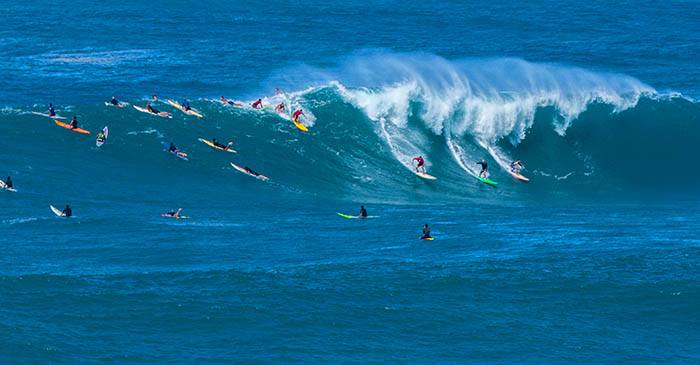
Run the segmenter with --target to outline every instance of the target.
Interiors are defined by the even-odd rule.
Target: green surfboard
[[[498,183],[488,179],[479,177],[475,175],[473,176],[482,182],[491,185],[497,185]]]
[[[346,218],[354,219],[358,219],[361,217],[355,216],[346,215],[341,213],[336,213],[340,216]],[[363,217],[366,218],[377,218],[380,216],[366,216],[368,217]]]

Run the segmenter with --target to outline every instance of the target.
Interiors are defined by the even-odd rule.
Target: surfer
[[[77,129],[78,127],[77,117],[75,116],[74,116],[70,123],[70,127],[73,129]]]
[[[113,96],[111,98],[111,104],[117,106],[121,105],[120,104],[117,99]]]
[[[180,213],[182,209],[183,208],[179,208],[177,212],[176,212],[173,210],[169,211],[171,212],[166,213],[167,216],[175,217],[179,217]]]
[[[487,170],[488,164],[483,158],[481,162],[474,163],[478,165],[481,165],[482,169],[478,176],[481,177],[486,178],[487,174]]]
[[[293,120],[295,123],[299,123],[299,119],[300,115],[304,115],[304,114],[301,108],[293,113]]]
[[[510,165],[511,171],[516,174],[519,174],[519,170],[524,169],[524,167],[521,163],[521,160],[515,160],[517,161],[513,161]]]
[[[429,228],[427,223],[424,224],[423,232],[423,236],[419,238],[423,239],[427,239],[431,238],[430,233],[430,228]]]
[[[244,169],[247,173],[255,176],[259,176],[260,175],[256,172],[252,170],[247,166],[244,166]]]
[[[103,131],[100,131],[97,135],[97,141],[102,142],[104,142],[106,140],[106,136],[105,136]]]
[[[72,215],[72,210],[68,204],[67,204],[65,209],[62,212],[63,216],[67,217],[71,217]]]
[[[278,88],[275,88],[275,95],[284,94],[284,91]]]
[[[55,110],[54,109],[51,103],[49,105],[49,109],[48,113],[50,117],[56,116]]]
[[[147,103],[147,110],[151,113],[155,114],[159,114],[160,112],[152,107],[150,103]]]
[[[175,153],[179,153],[179,151],[174,145],[172,141],[169,146],[169,151]]]
[[[191,110],[189,103],[185,97],[183,100],[183,102],[182,106],[185,111],[187,111]]]
[[[366,209],[365,210],[364,206],[361,206],[361,210],[359,216],[357,217],[362,218],[366,218],[368,215]]]
[[[217,141],[216,138],[212,138],[212,144],[216,146],[225,150],[229,150],[228,149],[232,143],[233,142],[229,142],[228,145],[224,145]]]
[[[285,108],[284,103],[281,103],[276,106],[275,110],[277,113],[281,113],[285,111]]]
[[[152,94],[152,98],[155,100],[158,100],[158,96],[157,98],[156,94]]]
[[[419,173],[418,169],[421,168],[423,169],[423,173],[427,173],[426,172],[424,164],[425,162],[421,155],[417,157],[412,159],[412,161],[417,161],[417,165],[415,168],[417,173],[418,171]]]
[[[262,107],[262,103],[261,99],[259,99],[253,103],[252,106],[255,109],[261,109]]]
[[[13,187],[13,183],[10,177],[11,176],[8,176],[6,182],[5,180],[5,184],[4,188],[7,189],[12,189]]]

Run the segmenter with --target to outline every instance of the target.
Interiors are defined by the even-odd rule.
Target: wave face
[[[602,192],[619,193],[678,192],[698,194],[695,160],[700,151],[699,104],[679,95],[657,93],[653,88],[629,76],[594,72],[574,67],[530,63],[519,59],[499,59],[450,61],[433,55],[372,52],[355,55],[334,68],[320,69],[303,66],[282,70],[267,80],[268,84],[293,85],[304,90],[263,98],[265,106],[284,102],[290,107],[305,109],[310,132],[305,134],[273,113],[226,106],[206,99],[193,100],[193,106],[205,115],[200,121],[160,103],[157,108],[173,112],[175,119],[156,118],[129,108],[120,109],[101,106],[67,106],[59,114],[78,115],[84,127],[97,132],[106,123],[113,133],[106,147],[98,150],[88,140],[49,125],[48,119],[29,114],[30,110],[42,110],[42,106],[7,108],[2,113],[3,163],[13,166],[14,175],[31,174],[68,183],[67,173],[79,177],[82,186],[103,178],[106,185],[118,177],[121,186],[176,184],[205,181],[208,191],[234,190],[256,188],[345,199],[391,202],[479,199],[498,201],[549,196],[593,196]],[[233,141],[238,154],[221,154],[196,141],[199,137]],[[411,158],[420,155],[426,158],[428,171],[439,179],[430,183],[411,174]],[[246,165],[272,178],[270,184],[260,184],[230,168],[229,161]],[[497,188],[487,187],[470,176],[478,172],[475,161],[488,160],[491,179],[500,182]],[[170,158],[159,144],[170,140],[190,154],[190,163]],[[527,184],[514,180],[505,170],[514,159],[521,159],[526,168],[523,173],[532,179]],[[47,162],[53,153],[67,155],[63,162]],[[33,145],[48,146],[41,150],[25,144],[31,131]],[[127,101],[134,105],[145,105],[145,99]],[[156,188],[144,188],[144,198]]]

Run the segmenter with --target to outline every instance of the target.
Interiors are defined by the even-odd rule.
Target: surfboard
[[[172,100],[167,100],[168,103],[173,106],[182,111],[183,113],[188,114],[202,118],[202,114],[199,113],[193,109],[187,110],[181,105],[178,103]]]
[[[55,120],[55,123],[60,126],[64,128],[68,129],[75,132],[86,134],[90,134],[90,132],[86,130],[78,128],[70,128],[72,127],[68,124]]]
[[[187,157],[186,158],[187,154],[180,151],[176,152],[170,151],[169,148],[170,148],[169,144],[163,141],[162,144],[165,148],[166,152],[170,153],[186,161],[189,161]]]
[[[214,145],[213,142],[206,140],[202,138],[199,138],[199,142],[200,141],[216,149],[229,152],[236,153],[237,151],[230,148],[226,149],[222,148],[219,146]]]
[[[486,184],[493,185],[497,185],[498,183],[488,179],[479,177],[480,176],[474,175],[473,176],[482,182]]]
[[[162,214],[162,216],[168,218],[184,219],[188,219],[191,217],[187,216],[173,216],[166,214]]]
[[[526,182],[530,181],[530,179],[520,174],[514,172],[510,170],[507,170],[507,172],[511,174],[515,178],[520,180]]]
[[[302,124],[295,120],[292,120],[295,126],[302,131],[307,132],[308,132],[308,128]]]
[[[62,211],[52,205],[50,205],[50,209],[51,209],[53,213],[60,217],[64,217],[64,215]]]
[[[134,105],[133,107],[137,110],[142,112],[157,116],[169,118],[173,118],[171,114],[163,111],[161,111],[158,113],[152,113],[146,108]]]
[[[7,186],[5,182],[1,180],[0,181],[0,189],[3,190],[13,192],[17,192],[17,190],[13,188],[7,188]]]
[[[437,178],[433,176],[426,173],[420,172],[418,172],[414,170],[412,172],[416,175],[422,178],[430,180],[436,180]]]
[[[269,178],[263,175],[255,175],[247,172],[245,169],[238,166],[233,163],[230,163],[231,165],[232,166],[239,171],[249,176],[250,176],[263,180],[269,180]]]
[[[423,237],[419,237],[419,239],[424,240],[429,240],[431,241],[435,239],[432,237],[425,238]]]
[[[110,102],[105,102],[105,105],[108,106],[125,107],[126,105],[127,104],[120,103],[116,105],[115,105]]]
[[[344,218],[354,219],[358,219],[375,218],[379,218],[379,216],[369,216],[365,217],[353,216],[340,213],[336,213],[340,216]]]
[[[38,115],[54,119],[66,119],[66,117],[58,116],[59,115],[50,116],[48,113],[32,112],[32,114]]]
[[[292,119],[288,114],[284,113],[282,113],[276,112],[276,114],[281,118],[290,121],[292,121]]]
[[[102,131],[103,135],[104,133],[105,139],[101,141],[100,141],[98,137],[96,140],[96,146],[99,147],[103,145],[106,141],[108,137],[108,128],[109,127],[105,126]]]

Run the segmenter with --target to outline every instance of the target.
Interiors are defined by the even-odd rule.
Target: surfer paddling
[[[217,141],[216,138],[212,138],[212,144],[226,151],[226,150],[230,149],[229,148],[232,144],[232,142],[230,142],[226,145],[224,145]]]
[[[182,208],[179,208],[176,213],[174,210],[173,210],[163,215],[166,216],[174,217],[176,218],[180,216],[180,211],[181,213]]]

